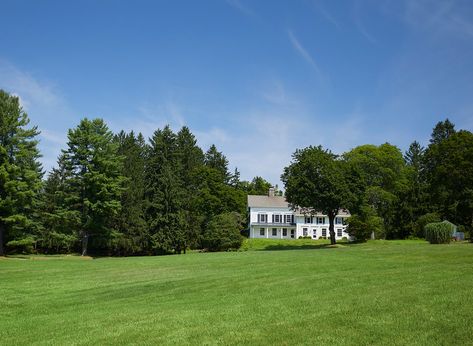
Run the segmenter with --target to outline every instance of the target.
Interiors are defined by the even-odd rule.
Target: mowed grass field
[[[306,344],[362,345],[372,344],[397,345],[473,345],[473,244],[430,245],[419,241],[375,241],[357,245],[347,245],[331,248],[312,241],[260,241],[246,242],[242,248],[248,251],[221,253],[194,253],[176,256],[85,259],[73,256],[12,258],[0,259],[0,345],[64,344],[73,345],[167,344],[232,344],[283,345]]]

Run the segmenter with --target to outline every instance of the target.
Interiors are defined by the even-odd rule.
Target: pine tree
[[[179,163],[179,156],[176,136],[172,131],[168,125],[162,130],[155,131],[151,141],[146,172],[146,196],[148,205],[146,214],[152,240],[153,246],[156,252],[163,254],[168,253],[179,253],[185,250],[186,245],[185,243],[187,226],[183,207],[185,199],[185,193],[180,175],[181,169]]]
[[[37,146],[38,141],[34,138],[39,134],[37,127],[27,128],[29,120],[27,115],[20,106],[18,97],[12,96],[0,89],[0,256],[4,254],[4,244],[10,240],[23,238],[34,233],[38,226],[38,221],[33,218],[37,202],[38,193],[41,187],[41,179],[42,175],[41,166],[38,160],[40,156]]]
[[[198,246],[201,235],[203,232],[203,225],[205,218],[199,211],[199,207],[196,198],[199,181],[195,179],[195,174],[204,164],[204,154],[200,147],[198,147],[195,137],[187,127],[183,127],[177,134],[177,138],[178,166],[180,170],[180,176],[183,190],[185,194],[185,201],[182,207],[184,214],[186,227],[185,241],[187,246],[194,248]]]
[[[117,215],[116,222],[116,230],[113,234],[112,241],[112,247],[114,251],[124,254],[142,253],[148,250],[149,246],[149,236],[145,216],[145,205],[144,201],[145,191],[145,174],[146,152],[147,149],[145,141],[141,133],[136,136],[133,131],[128,134],[122,131],[114,138],[118,145],[118,154],[124,158],[124,163],[122,167],[122,174],[126,179],[121,198],[122,211]]]
[[[120,197],[123,190],[122,157],[117,154],[117,145],[113,140],[113,135],[102,119],[89,120],[85,118],[75,129],[68,130],[68,149],[63,151],[62,164],[68,178],[65,183],[64,209],[79,215],[79,225],[75,231],[82,242],[82,255],[86,254],[88,250],[89,237],[93,240],[96,248],[106,248],[112,223],[114,218],[121,208]]]
[[[205,158],[204,161],[206,166],[210,168],[215,169],[221,176],[222,182],[228,183],[231,177],[231,176],[228,170],[228,161],[224,154],[218,151],[215,145],[211,145],[211,146],[205,154]]]

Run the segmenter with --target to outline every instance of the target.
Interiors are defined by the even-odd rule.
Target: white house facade
[[[311,215],[306,215],[297,210],[292,210],[284,196],[275,196],[271,189],[269,195],[248,195],[249,223],[249,238],[256,238],[283,239],[297,239],[300,237],[309,237],[313,239],[322,239],[330,237],[329,230],[329,221],[328,216],[321,213],[316,212]],[[351,239],[346,230],[346,220],[350,215],[347,211],[341,210],[335,218],[334,230],[336,239],[339,240],[344,238]]]

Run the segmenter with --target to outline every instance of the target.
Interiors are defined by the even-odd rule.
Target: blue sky
[[[240,0],[164,1],[43,1],[1,0],[0,25],[0,87],[19,96],[33,123],[39,126],[44,168],[50,170],[66,140],[67,129],[76,126],[82,117],[103,117],[114,132],[121,129],[140,131],[148,137],[157,129],[169,123],[176,132],[183,124],[189,126],[204,150],[213,143],[228,156],[232,170],[236,165],[245,180],[259,174],[275,184],[295,149],[320,144],[339,154],[361,144],[390,142],[405,150],[415,138],[425,145],[436,122],[448,117],[460,128],[473,130],[473,1],[412,0],[320,1],[299,0],[277,1]]]

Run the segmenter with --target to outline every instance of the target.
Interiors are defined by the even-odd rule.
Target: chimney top
[[[274,197],[275,193],[275,191],[274,187],[270,187],[268,192],[268,196],[270,197]]]

